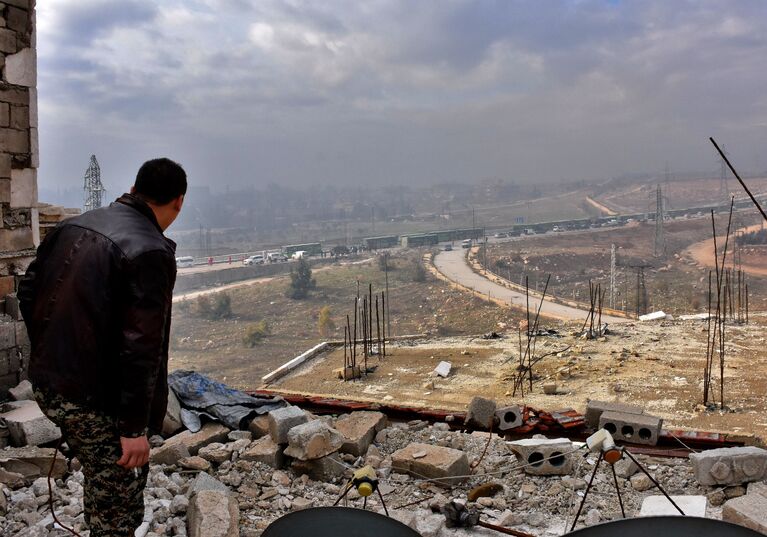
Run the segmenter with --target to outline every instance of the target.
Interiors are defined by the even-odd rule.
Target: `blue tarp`
[[[183,423],[190,431],[195,432],[201,428],[201,415],[220,421],[230,429],[246,429],[248,421],[257,415],[261,415],[273,410],[288,405],[281,397],[252,396],[238,390],[234,389],[194,371],[176,370],[169,374],[167,382],[176,395],[181,405],[181,419]]]

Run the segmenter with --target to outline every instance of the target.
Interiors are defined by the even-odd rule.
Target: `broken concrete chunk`
[[[61,437],[61,431],[52,421],[47,418],[34,400],[24,400],[17,403],[15,408],[0,415],[0,421],[5,423],[9,432],[11,444],[17,447],[28,446],[35,446],[57,440]]]
[[[646,475],[642,473],[631,476],[630,481],[631,485],[633,489],[640,492],[645,491],[651,489],[654,485],[651,479]]]
[[[155,464],[175,465],[181,460],[191,457],[190,451],[184,443],[180,442],[168,442],[157,448],[153,448],[150,453],[150,461]]]
[[[548,381],[550,382],[546,382],[542,385],[544,394],[549,395],[556,395],[557,393],[557,383],[553,381]]]
[[[694,453],[689,456],[696,478],[700,484],[709,486],[720,485],[735,485],[764,480],[767,476],[767,450],[751,446],[745,447],[722,448],[704,451],[700,453]]]
[[[444,378],[448,377],[451,371],[452,366],[450,362],[441,361],[434,370],[437,375]]]
[[[162,447],[157,449],[167,448],[177,444],[183,444],[191,455],[197,455],[200,448],[215,442],[225,442],[230,429],[219,423],[210,422],[204,424],[200,430],[196,433],[186,430],[166,440]]]
[[[523,424],[523,412],[521,408],[515,405],[504,407],[496,410],[495,415],[499,424],[498,429],[499,431],[504,432],[520,426]]]
[[[635,414],[612,411],[604,411],[600,417],[599,422],[599,427],[607,430],[613,436],[616,441],[621,441],[639,444],[656,445],[661,432],[663,420],[661,418],[645,414]]]
[[[189,503],[187,510],[187,528],[189,537],[239,537],[239,509],[237,500],[233,497],[216,490],[203,490],[194,495]]]
[[[643,501],[639,516],[681,516],[681,514],[665,496],[661,495],[647,496]],[[707,501],[705,496],[692,495],[688,496],[683,496],[671,496],[674,502],[684,512],[686,516],[701,517],[701,518],[706,516]]]
[[[628,479],[639,471],[638,465],[632,460],[625,457],[618,461],[614,465],[615,471],[617,476],[626,479]]]
[[[469,463],[465,452],[449,448],[419,443],[413,443],[395,452],[391,456],[393,470],[403,473],[408,473],[417,478],[426,478],[435,480],[439,485],[448,486],[462,482],[469,473]],[[419,459],[413,457],[421,451],[427,454]]]
[[[24,475],[14,472],[10,472],[3,468],[0,468],[0,483],[14,490],[25,486],[26,482]]]
[[[171,436],[179,431],[184,427],[181,418],[181,408],[178,399],[173,390],[169,388],[168,391],[168,400],[165,418],[164,418],[162,426],[162,436],[166,438]]]
[[[17,401],[26,400],[34,400],[34,396],[32,384],[29,380],[22,380],[16,387],[8,389],[8,392],[13,400]]]
[[[565,438],[553,439],[546,439],[530,438],[507,443],[523,465],[524,472],[533,475],[566,475],[572,473],[573,453],[573,445],[571,441]]]
[[[294,427],[308,422],[308,416],[304,411],[295,406],[290,406],[274,410],[268,413],[269,427],[269,432],[274,442],[278,444],[284,444],[288,443],[288,432]]]
[[[759,494],[749,494],[736,498],[732,499],[726,502],[722,510],[722,520],[743,526],[751,529],[763,534],[767,534],[767,498]]]
[[[336,421],[335,426],[336,430],[343,435],[343,443],[340,449],[341,452],[348,453],[357,456],[361,456],[366,453],[376,434],[386,426],[386,416],[380,412],[360,411],[339,417]]]
[[[333,453],[327,456],[317,459],[303,461],[301,460],[294,460],[291,466],[296,475],[307,474],[312,480],[323,481],[331,481],[343,477],[346,470],[346,468],[339,458],[338,453]]]
[[[288,446],[285,450],[285,455],[302,460],[311,460],[320,458],[328,455],[338,450],[344,442],[343,436],[336,430],[331,428],[320,420],[316,420],[291,428],[288,434]]]
[[[232,452],[226,445],[218,442],[214,442],[199,449],[198,456],[213,463],[220,464],[230,459]]]
[[[31,481],[40,476],[47,476],[53,457],[55,449],[51,448],[26,447],[24,448],[10,448],[0,451],[0,467],[11,473],[19,473]],[[67,471],[67,460],[59,451],[56,456],[56,460],[53,470],[52,477],[57,479],[63,477]]]
[[[267,465],[273,468],[278,469],[283,467],[283,454],[282,449],[278,444],[274,443],[270,436],[265,436],[250,444],[250,445],[240,456],[240,460],[259,462]]]
[[[228,496],[231,494],[227,486],[204,471],[199,473],[191,483],[187,492],[187,496],[191,497],[203,491],[216,491],[221,492]]]
[[[180,459],[176,462],[181,467],[186,469],[202,471],[206,471],[210,469],[211,465],[208,461],[198,456],[191,456]]]
[[[495,417],[496,405],[495,401],[477,396],[472,399],[468,407],[465,419],[465,424],[471,427],[490,429],[493,425]]]
[[[613,411],[634,414],[643,414],[644,410],[640,406],[617,402],[609,402],[593,400],[588,402],[586,409],[585,419],[588,426],[594,429],[598,428],[601,415],[606,411]]]
[[[260,438],[269,434],[269,419],[268,415],[260,415],[262,416],[257,416],[248,424],[248,429],[252,436],[252,439],[256,439]]]

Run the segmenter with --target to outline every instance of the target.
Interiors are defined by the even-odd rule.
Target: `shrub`
[[[410,275],[413,282],[421,283],[426,281],[426,270],[422,263],[419,259],[413,260],[412,266],[410,271]]]
[[[270,328],[266,320],[261,320],[245,329],[245,333],[242,339],[244,347],[251,348],[262,342],[262,340],[271,335]]]
[[[335,325],[331,317],[332,313],[329,306],[324,306],[320,311],[318,317],[318,327],[320,335],[324,336],[328,336],[331,332],[335,330]]]
[[[211,320],[217,320],[227,318],[232,316],[231,305],[231,297],[226,293],[215,293],[210,299],[209,295],[203,295],[197,298],[197,310],[201,317]]]
[[[302,299],[307,297],[310,290],[316,288],[316,281],[312,277],[312,270],[308,263],[304,258],[300,258],[295,270],[291,269],[290,276],[291,280],[286,293],[286,297],[293,299]]]

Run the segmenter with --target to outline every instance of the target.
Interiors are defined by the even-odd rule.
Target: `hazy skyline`
[[[39,94],[41,162],[39,181],[41,189],[79,187],[91,153],[98,155],[110,199],[130,184],[140,163],[154,156],[166,155],[183,163],[193,183],[213,186],[335,184],[423,185],[448,181],[472,182],[492,178],[519,181],[602,180],[625,173],[660,171],[715,170],[717,166],[708,135],[727,146],[742,171],[765,171],[767,160],[760,155],[767,139],[766,3],[760,0],[718,1],[461,1],[161,0],[48,0],[38,3]]]

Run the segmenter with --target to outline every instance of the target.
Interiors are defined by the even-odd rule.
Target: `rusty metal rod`
[[[754,204],[758,209],[762,215],[765,220],[767,220],[767,215],[761,206],[746,185],[732,165],[729,160],[713,138],[714,137],[710,137],[710,140],[719,153],[734,175],[746,192]]]

